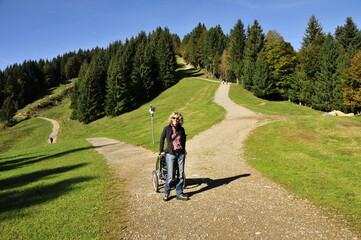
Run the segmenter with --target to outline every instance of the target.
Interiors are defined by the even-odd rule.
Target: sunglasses
[[[171,119],[180,120],[180,118],[175,117],[171,117],[173,118]]]

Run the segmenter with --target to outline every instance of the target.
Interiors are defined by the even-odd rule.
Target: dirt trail
[[[60,127],[59,123],[56,120],[47,118],[45,117],[38,117],[38,118],[49,121],[53,124],[53,128],[52,132],[49,137],[48,142],[51,143],[56,143],[57,137]],[[51,140],[52,138],[52,142]]]
[[[127,179],[127,189],[130,193],[127,228],[118,235],[125,239],[273,239],[339,239],[357,239],[357,237],[345,227],[337,223],[307,201],[294,198],[291,194],[247,165],[242,156],[242,143],[250,132],[259,125],[259,120],[266,116],[256,114],[232,102],[228,97],[229,85],[221,84],[215,96],[215,102],[227,110],[226,119],[187,142],[188,155],[186,161],[187,186],[185,191],[190,197],[190,201],[180,201],[175,199],[173,190],[173,198],[166,203],[162,201],[163,193],[154,193],[151,183],[151,173],[154,168],[156,154],[142,148],[104,138],[98,138],[88,139],[108,161],[110,165],[120,177]]]

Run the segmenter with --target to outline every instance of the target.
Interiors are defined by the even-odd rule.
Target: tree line
[[[77,77],[82,62],[90,61],[98,50],[97,49],[87,50],[85,51],[79,48],[78,52],[69,52],[62,55],[59,55],[51,60],[40,59],[39,61],[29,60],[24,61],[22,64],[14,64],[6,68],[4,71],[0,71],[0,121],[10,121],[16,112],[28,104],[42,97],[49,92],[50,89],[57,86],[67,80]]]
[[[79,75],[71,95],[72,118],[80,121],[86,123],[93,121],[105,115],[110,116],[117,116],[123,113],[133,110],[153,98],[161,92],[177,82],[176,71],[177,66],[174,42],[180,44],[180,40],[178,36],[170,33],[168,28],[163,29],[159,27],[149,35],[144,32],[140,32],[137,37],[126,40],[124,44],[119,43],[114,49],[111,56],[107,55],[107,50],[102,50],[97,53],[90,63],[86,62],[81,65]]]
[[[188,34],[182,40],[179,52],[187,62],[199,69],[205,69],[215,77],[239,83],[257,96],[265,99],[288,100],[309,106],[315,109],[324,111],[339,110],[350,112],[361,111],[361,32],[350,16],[347,18],[343,26],[337,26],[334,33],[325,33],[321,25],[313,14],[308,21],[301,48],[297,53],[293,48],[276,30],[271,30],[265,35],[257,19],[246,30],[242,21],[238,20],[227,36],[218,25],[207,30],[204,24],[200,23]]]
[[[291,45],[275,30],[271,30],[265,35],[257,19],[246,30],[242,21],[238,20],[227,36],[219,25],[208,29],[201,22],[181,40],[178,35],[170,33],[169,29],[160,27],[148,34],[142,32],[124,42],[115,41],[106,48],[97,47],[91,50],[82,50],[66,53],[51,60],[25,61],[21,64],[15,64],[0,72],[0,121],[10,121],[17,110],[43,96],[53,87],[69,79],[77,78],[71,95],[72,118],[87,123],[104,116],[116,116],[138,107],[177,82],[175,56],[180,55],[189,63],[199,69],[205,69],[215,77],[239,83],[260,98],[292,101],[323,111],[338,110],[350,112],[361,111],[361,31],[349,16],[343,26],[337,26],[334,33],[324,33],[321,25],[315,16],[311,16],[307,25],[300,50],[296,52]]]
[[[175,71],[177,67],[176,61],[175,46],[180,44],[180,38],[175,34],[171,34],[168,28],[159,27],[148,35],[144,32],[140,32],[137,37],[133,37],[124,42],[115,41],[106,48],[97,47],[91,50],[80,50],[76,52],[70,52],[51,60],[25,61],[21,64],[15,64],[0,72],[0,121],[11,121],[17,110],[47,94],[50,89],[72,78],[77,78],[74,87],[71,92],[72,119],[76,119],[84,123],[88,123],[105,115],[116,116],[136,108],[147,101],[153,98],[162,91],[177,82]]]

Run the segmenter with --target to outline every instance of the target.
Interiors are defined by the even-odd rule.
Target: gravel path
[[[59,123],[56,120],[47,118],[45,117],[38,117],[38,118],[49,121],[53,124],[53,128],[52,132],[49,137],[48,142],[51,143],[56,143],[57,137],[60,127]],[[52,142],[51,140],[52,138]]]
[[[187,148],[188,154],[186,163],[187,186],[185,191],[190,197],[190,201],[179,201],[174,198],[174,189],[171,193],[173,198],[167,202],[162,201],[163,194],[153,192],[151,181],[151,173],[155,166],[156,154],[139,147],[105,138],[98,138],[88,139],[95,147],[97,151],[104,155],[110,165],[120,177],[127,179],[127,189],[130,193],[127,228],[118,234],[125,239],[273,239],[308,239],[358,239],[356,235],[305,200],[297,199],[277,184],[269,180],[246,164],[242,156],[242,143],[250,132],[260,124],[268,116],[256,114],[232,102],[228,97],[229,85],[221,84],[215,95],[215,102],[227,109],[227,116],[222,122],[203,132],[187,142]]]

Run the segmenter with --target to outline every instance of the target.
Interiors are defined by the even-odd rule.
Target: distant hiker
[[[53,141],[53,138],[51,136],[50,138],[50,142],[52,145]]]
[[[174,177],[173,175],[174,169],[173,169],[175,162],[178,167],[179,182],[177,182],[176,187],[176,200],[188,200],[188,196],[184,194],[183,190],[184,176],[184,172],[186,149],[185,150],[186,142],[186,136],[184,128],[182,126],[184,122],[183,116],[178,112],[173,112],[169,117],[168,121],[168,125],[164,127],[163,131],[160,138],[160,144],[159,153],[166,158],[167,170],[167,176],[164,191],[165,194],[162,201],[168,201],[171,188],[171,184]],[[164,149],[164,140],[167,139],[167,147],[168,148]]]

